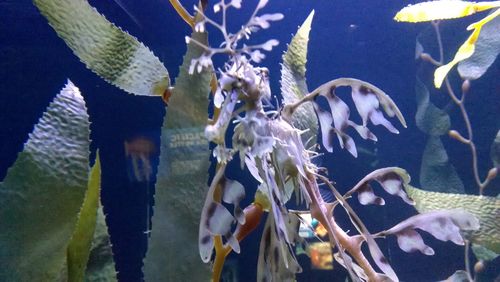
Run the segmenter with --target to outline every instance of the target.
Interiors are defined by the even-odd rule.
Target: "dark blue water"
[[[142,138],[150,141],[152,148],[159,148],[160,134],[165,108],[161,99],[134,97],[110,85],[85,68],[49,26],[29,0],[0,1],[0,179],[4,178],[7,168],[12,164],[31,130],[51,100],[69,78],[79,87],[86,101],[91,121],[92,152],[99,147],[103,166],[102,199],[109,226],[117,270],[121,281],[141,281],[142,259],[147,249],[147,238],[144,232],[149,222],[150,208],[154,193],[154,178],[159,151],[152,149],[150,157],[153,164],[152,180],[148,181],[131,177],[130,161],[126,157],[123,144]],[[416,109],[414,86],[417,65],[414,60],[415,36],[429,25],[397,24],[391,17],[408,2],[391,1],[345,0],[334,1],[274,0],[265,11],[284,13],[285,19],[272,25],[271,29],[255,34],[255,43],[276,37],[281,44],[269,54],[262,64],[270,69],[273,93],[279,93],[279,79],[281,56],[292,35],[313,8],[316,12],[310,36],[307,75],[310,90],[332,79],[340,77],[354,77],[373,83],[390,95],[404,114],[408,123],[408,129],[399,128],[402,134],[393,135],[379,128],[374,129],[380,141],[375,145],[356,139],[358,145],[365,146],[370,150],[377,148],[377,167],[396,166],[405,168],[413,177],[413,184],[418,187],[418,175],[426,136],[416,128],[414,120]],[[190,30],[165,0],[138,1],[121,0],[130,15],[113,1],[89,1],[107,18],[135,36],[152,50],[166,65],[172,78],[176,77],[185,49],[184,37]],[[392,238],[381,243],[402,281],[428,281],[444,279],[456,269],[463,269],[462,247],[425,237],[436,251],[435,257],[402,253]],[[483,95],[470,96],[468,103],[472,121],[476,126],[476,140],[480,159],[488,159],[489,147],[499,125],[499,65],[497,61],[483,79],[473,86],[485,90]],[[374,159],[355,160],[346,152],[339,149],[322,160],[340,189],[346,191],[373,168],[366,164]],[[403,205],[399,199],[386,197],[386,207],[377,209],[363,208],[360,214],[369,228],[378,231],[416,213],[412,207]],[[255,270],[260,234],[253,234],[242,243],[242,255],[230,255],[240,273],[240,281],[255,281]],[[470,193],[477,193],[472,180],[469,151],[457,142],[445,140],[451,159]],[[297,276],[300,281],[344,281],[344,274],[341,270],[335,277],[331,272],[310,270],[308,258],[303,256],[299,258],[305,272]],[[233,14],[234,21],[239,21],[251,12],[247,7],[255,5],[256,1],[243,1],[242,17]],[[448,40],[454,51],[466,35]],[[498,194],[499,182],[492,183],[491,195]],[[210,41],[216,45],[219,37],[214,33]],[[458,111],[453,111],[452,117],[461,122]],[[183,1],[186,7],[191,7],[196,1]],[[489,271],[498,273],[498,267],[492,266]],[[485,171],[488,165],[481,165],[481,171]],[[455,127],[463,129],[459,121]],[[488,99],[495,103],[483,103]]]

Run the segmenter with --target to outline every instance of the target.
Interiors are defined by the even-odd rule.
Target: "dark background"
[[[0,1],[0,180],[4,177],[8,167],[12,165],[33,127],[51,100],[69,78],[79,87],[86,101],[91,121],[92,151],[99,147],[103,167],[102,198],[110,230],[119,278],[123,281],[139,281],[141,277],[142,258],[147,249],[147,238],[144,234],[148,220],[148,210],[154,191],[154,178],[150,181],[138,181],[130,178],[130,161],[126,158],[123,143],[144,137],[158,147],[165,107],[161,99],[129,95],[110,85],[85,68],[28,0]],[[253,42],[262,42],[270,38],[277,38],[281,44],[269,54],[262,64],[270,69],[273,93],[279,93],[279,84],[281,56],[292,35],[313,8],[316,12],[310,37],[307,74],[309,90],[337,77],[354,77],[373,83],[391,96],[406,117],[408,129],[395,124],[402,133],[396,136],[380,128],[373,129],[379,139],[377,145],[378,167],[397,166],[405,168],[413,177],[413,185],[418,187],[418,174],[426,136],[416,128],[414,118],[416,109],[414,82],[417,65],[414,61],[415,36],[430,25],[396,23],[392,19],[396,12],[409,2],[382,0],[378,1],[356,0],[319,1],[289,0],[271,2],[264,12],[282,12],[285,16],[284,20],[273,24],[270,29],[254,34]],[[171,78],[175,78],[185,50],[184,36],[189,33],[189,28],[178,16],[166,0],[135,1],[121,0],[126,12],[115,1],[89,1],[110,20],[136,37],[152,50],[168,68]],[[427,242],[437,251],[434,257],[404,253],[397,248],[395,240],[391,238],[381,244],[402,281],[428,281],[444,279],[457,269],[463,269],[463,249],[450,243],[442,243],[426,235]],[[480,81],[472,83],[474,91],[466,103],[474,126],[482,174],[490,166],[489,147],[499,126],[499,66],[498,61]],[[340,190],[347,190],[372,169],[362,157],[357,160],[339,149],[328,155],[324,163]],[[387,196],[385,208],[363,208],[360,214],[371,230],[386,228],[415,213],[413,208],[405,205],[398,199]],[[477,193],[470,170],[470,153],[466,147],[448,138],[442,138],[450,157],[470,193]],[[259,235],[255,234],[243,242],[241,256],[230,256],[240,273],[239,281],[254,281]],[[464,30],[470,19],[443,24],[444,31],[455,36],[446,39],[445,49],[455,50],[467,36]],[[297,277],[301,281],[344,280],[325,271],[310,271],[306,256],[299,259],[305,271]],[[258,1],[243,1],[243,10],[229,15],[235,26],[241,25]],[[373,150],[376,146],[355,137],[357,145]],[[456,111],[452,113],[455,128],[462,129],[461,120]],[[488,190],[493,196],[497,193],[499,186],[496,180]],[[209,40],[216,46],[220,40],[213,31]],[[159,153],[156,149],[151,158],[155,170]],[[182,1],[189,9],[197,1]],[[498,272],[493,265],[489,271]]]

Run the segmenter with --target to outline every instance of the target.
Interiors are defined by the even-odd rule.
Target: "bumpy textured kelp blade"
[[[470,57],[460,62],[457,69],[461,77],[465,79],[470,79],[472,80],[480,78],[494,62],[500,52],[500,17],[496,17],[484,25],[480,34],[477,40],[474,54]]]
[[[296,32],[298,33],[292,39],[287,49],[282,58],[283,61],[281,71],[281,92],[283,97],[284,103],[290,104],[304,97],[308,92],[306,81],[306,69],[309,34],[314,14],[314,9]],[[293,121],[294,126],[302,130],[308,129],[311,131],[303,136],[306,141],[309,137],[317,135],[318,125],[312,105],[308,104],[299,107],[294,114]]]
[[[99,200],[101,177],[101,171],[99,157],[97,154],[95,163],[91,170],[89,178],[87,190],[83,204],[81,208],[77,224],[74,232],[67,249],[67,256],[68,278],[69,281],[83,281],[86,266],[89,258],[92,241],[94,233],[96,227],[97,211],[99,204]]]
[[[0,185],[0,256],[2,260],[0,274],[0,281],[58,281],[61,277],[66,257],[66,248],[75,227],[87,187],[89,155],[89,122],[84,101],[78,89],[69,81],[65,88],[59,93],[38,122],[14,165],[10,168],[4,181]]]
[[[418,212],[422,213],[442,209],[453,209],[460,208],[471,213],[479,219],[480,229],[471,233],[466,234],[466,237],[474,243],[481,245],[497,253],[500,253],[500,237],[497,235],[500,234],[500,199],[492,197],[449,193],[429,192],[425,191],[406,185],[405,189],[409,196],[416,202],[415,207]]]
[[[34,0],[35,4],[46,18],[57,33],[66,43],[87,67],[108,82],[130,93],[138,95],[162,95],[169,85],[169,76],[165,67],[151,51],[134,37],[117,27],[100,14],[85,0]]]
[[[436,20],[443,20],[464,17],[474,14],[474,13],[497,7],[500,7],[500,1],[485,1],[477,3],[475,2],[452,0],[440,0],[436,1],[429,1],[407,6],[398,12],[394,18],[396,21],[409,22],[415,23]]]
[[[162,130],[161,151],[156,187],[154,214],[152,221],[152,231],[144,268],[146,281],[209,281],[211,276],[209,266],[203,263],[199,257],[198,244],[198,233],[201,211],[206,193],[207,172],[209,165],[209,154],[208,145],[203,133],[207,120],[208,96],[210,88],[211,71],[207,70],[189,75],[188,70],[192,58],[197,58],[202,54],[202,50],[194,44],[190,43],[174,89],[174,94],[171,98]],[[207,42],[207,33],[193,33],[192,37],[200,42]]]
[[[97,211],[97,215],[96,226],[92,242],[92,245],[85,274],[85,282],[112,282],[117,281],[115,264],[113,258],[112,247],[110,242],[110,238],[102,206],[100,206]]]

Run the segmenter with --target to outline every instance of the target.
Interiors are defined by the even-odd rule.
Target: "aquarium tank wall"
[[[174,0],[164,1],[22,0],[0,2],[0,54],[2,65],[0,79],[0,281],[496,281],[500,279],[500,204],[499,200],[500,138],[499,99],[500,1],[362,1]]]

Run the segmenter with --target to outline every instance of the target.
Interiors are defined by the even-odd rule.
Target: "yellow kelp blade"
[[[79,214],[78,221],[71,239],[68,245],[67,250],[68,281],[83,281],[86,267],[89,258],[93,235],[96,227],[97,211],[99,204],[99,195],[101,183],[101,172],[99,156],[97,152],[95,163],[91,170],[88,182],[88,186],[84,201]]]
[[[475,50],[473,55],[467,59],[460,62],[457,67],[458,72],[463,79],[475,80],[479,78],[487,72],[487,71],[493,64],[500,53],[500,17],[497,16],[489,22],[484,24],[480,34],[475,45]]]
[[[474,13],[490,9],[500,7],[500,1],[473,2],[452,0],[443,0],[441,1],[434,1],[424,2],[408,6],[399,11],[394,18],[395,21],[410,22],[415,23],[436,20],[441,20],[465,17],[474,14]]]
[[[91,70],[108,82],[132,94],[151,96],[161,96],[169,86],[170,82],[168,73],[165,67],[155,55],[141,42],[109,21],[92,7],[86,0],[34,0],[34,3],[57,33],[73,51],[76,56]]]
[[[445,78],[448,73],[457,63],[470,57],[474,52],[475,48],[475,44],[479,36],[481,29],[483,25],[499,15],[500,15],[500,9],[497,10],[481,20],[470,25],[467,29],[469,30],[474,29],[474,30],[467,40],[461,45],[454,58],[451,62],[436,69],[434,76],[434,84],[436,88],[440,88]]]

